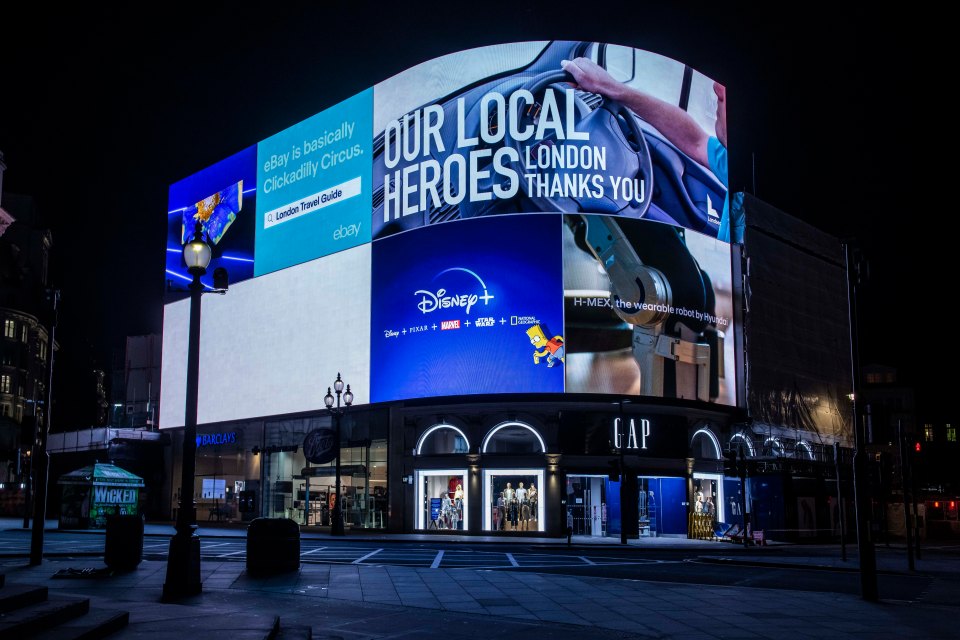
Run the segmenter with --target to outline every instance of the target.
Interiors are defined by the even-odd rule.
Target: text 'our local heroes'
[[[531,197],[596,198],[607,197],[642,202],[648,197],[644,180],[601,173],[607,171],[607,148],[589,145],[590,133],[576,129],[579,115],[574,88],[560,92],[548,87],[539,103],[526,89],[516,90],[507,97],[497,92],[488,93],[480,99],[479,109],[468,110],[465,98],[457,99],[455,149],[472,149],[467,153],[449,153],[441,163],[431,155],[448,151],[441,132],[447,114],[440,105],[427,106],[388,124],[384,134],[384,166],[396,170],[384,176],[383,222],[387,222],[445,204],[456,205],[467,199],[471,202],[513,198],[522,186]],[[485,146],[503,143],[508,135],[516,143],[531,142],[520,150],[506,144],[495,150]],[[531,107],[536,107],[536,120],[522,114]],[[563,176],[555,170],[569,170]],[[401,161],[414,164],[400,167]],[[500,178],[491,181],[491,172]]]

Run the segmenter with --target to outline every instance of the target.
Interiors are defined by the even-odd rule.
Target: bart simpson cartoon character
[[[526,331],[535,350],[533,355],[534,363],[538,365],[541,358],[546,357],[548,369],[555,366],[558,360],[562,363],[564,362],[564,346],[563,337],[558,335],[548,340],[544,331],[540,324],[536,324],[527,329]]]

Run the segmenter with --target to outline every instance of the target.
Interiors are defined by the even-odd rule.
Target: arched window
[[[495,426],[485,437],[481,448],[481,453],[519,454],[532,453],[546,453],[545,443],[539,433],[529,425],[520,422],[508,421]]]
[[[755,456],[755,453],[752,441],[748,435],[741,431],[733,435],[730,439],[730,443],[733,448],[740,447],[747,455],[751,457]]]
[[[416,455],[469,454],[470,445],[466,435],[457,427],[447,424],[437,424],[429,428],[421,435],[416,447]]]
[[[769,449],[772,455],[783,457],[785,456],[785,451],[782,443],[778,437],[768,437],[764,443],[764,447]]]
[[[702,459],[712,459],[716,460],[721,458],[721,447],[718,439],[714,433],[708,428],[702,428],[694,433],[691,442],[694,457]]]
[[[807,441],[801,440],[796,443],[796,448],[795,450],[797,459],[806,456],[807,459],[814,460],[814,455],[812,446]]]

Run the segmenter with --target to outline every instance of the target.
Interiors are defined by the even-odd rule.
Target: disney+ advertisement
[[[563,308],[562,259],[560,251],[562,220],[560,216],[503,216],[435,226],[412,233],[400,234],[373,244],[370,390],[373,402],[419,397],[487,393],[564,392],[562,339]],[[545,345],[556,336],[561,343],[556,349]]]

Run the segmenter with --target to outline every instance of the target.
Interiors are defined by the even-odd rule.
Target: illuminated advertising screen
[[[374,204],[372,225],[374,238],[413,228],[459,219],[519,212],[581,212],[658,220],[729,240],[725,217],[727,188],[725,88],[679,62],[648,52],[622,46],[566,41],[556,41],[509,48],[488,47],[424,63],[375,87]]]
[[[563,322],[562,263],[560,251],[560,215],[543,217],[517,216],[471,220],[449,225],[439,225],[414,233],[401,234],[373,244],[373,281],[371,379],[372,401],[383,401],[427,396],[519,392],[563,392],[563,367],[544,362],[536,366],[528,332],[560,332]]]
[[[169,190],[166,255],[166,276],[173,286],[181,288],[193,281],[182,259],[182,246],[193,237],[199,228],[202,236],[213,248],[213,257],[202,282],[212,288],[212,272],[221,266],[227,269],[232,283],[254,277],[254,239],[256,200],[256,146],[252,146],[208,168],[172,185]]]
[[[257,182],[260,194],[257,212],[255,273],[261,275],[371,241],[367,213],[370,209],[372,91],[367,91],[347,100],[260,143],[257,152]]]
[[[203,297],[199,421],[205,423],[322,409],[325,385],[341,371],[360,403],[475,394],[518,393],[607,393],[686,399],[731,405],[736,403],[732,276],[727,203],[725,88],[682,63],[635,48],[591,42],[541,41],[498,45],[455,53],[417,65],[170,187],[166,276],[182,284],[189,280],[179,251],[197,228],[215,249],[205,282],[218,265],[229,269],[231,285],[227,295]],[[165,305],[160,422],[164,428],[183,425],[188,301],[180,300]]]

